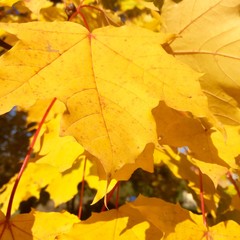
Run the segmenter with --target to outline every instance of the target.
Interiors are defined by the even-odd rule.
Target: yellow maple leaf
[[[14,24],[1,24],[0,27],[22,39],[9,51],[0,58],[1,102],[5,102],[1,110],[6,112],[15,104],[29,108],[36,100],[56,97],[67,105],[67,110],[62,123],[62,133],[73,135],[85,149],[100,160],[108,177],[114,177],[115,173],[126,164],[134,163],[139,154],[143,151],[147,143],[156,143],[155,123],[150,110],[157,105],[159,100],[163,100],[170,106],[177,109],[191,112],[198,117],[209,117],[209,113],[206,98],[201,91],[198,79],[201,75],[177,61],[163,50],[160,44],[165,41],[167,36],[147,30],[135,27],[122,27],[118,28],[108,27],[94,30],[92,34],[86,29],[77,24],[68,22],[56,22],[50,23],[36,22],[38,23]],[[27,100],[23,97],[18,96],[26,96]]]
[[[153,110],[153,114],[157,121],[157,130],[159,138],[159,144],[168,145],[175,148],[184,146],[188,146],[189,152],[186,154],[189,155],[188,161],[192,162],[192,164],[198,166],[202,172],[208,175],[213,181],[216,187],[220,178],[220,177],[226,173],[228,168],[236,166],[234,158],[236,156],[237,148],[237,141],[235,145],[235,151],[231,150],[224,140],[224,139],[221,133],[213,129],[206,129],[199,120],[187,116],[183,113],[177,111],[166,106],[165,102],[160,102],[158,107]],[[178,166],[182,171],[191,171],[189,162],[189,170],[183,164],[180,164],[181,157],[175,158],[177,157],[172,156]],[[164,162],[169,165],[168,159],[164,158]],[[217,144],[215,138],[219,138],[219,144]],[[228,139],[227,142],[234,142],[235,140]],[[174,171],[179,172],[178,168]],[[186,174],[187,179],[188,174]]]
[[[162,236],[162,232],[158,229],[152,224],[144,220],[144,218],[139,215],[139,212],[126,205],[117,210],[111,210],[106,212],[98,213],[93,213],[91,217],[87,220],[79,224],[75,224],[72,229],[68,233],[60,235],[56,238],[59,240],[75,240],[79,239],[79,235],[81,235],[81,239],[84,240],[99,238],[102,239],[106,238],[107,239],[137,240],[142,239],[147,239],[149,238],[145,238],[145,234],[152,237],[150,239],[155,240],[159,240]]]
[[[96,214],[95,213],[87,220],[74,225],[70,232],[58,237],[58,239],[74,240],[78,239],[80,232],[83,239],[92,239],[103,236],[109,239],[154,239],[158,240],[163,239],[172,232],[174,232],[176,225],[191,218],[188,211],[183,209],[179,206],[156,198],[148,198],[140,195],[134,203],[128,203],[124,205],[117,210],[112,210]]]
[[[38,240],[42,239],[49,240],[54,240],[57,235],[64,233],[70,230],[73,224],[79,222],[79,220],[77,217],[66,212],[62,213],[43,213],[35,211],[31,211],[29,214],[19,214],[14,216],[7,222],[5,215],[0,211],[0,240]]]
[[[199,71],[206,73],[201,79],[201,85],[209,100],[209,106],[213,113],[223,122],[227,124],[240,124],[240,111],[239,107],[240,102],[239,93],[239,87],[240,83],[239,78],[240,58],[239,39],[240,33],[239,0],[213,0],[209,1],[193,0],[186,0],[176,3],[170,0],[166,0],[162,9],[162,14],[165,30],[179,35],[179,37],[172,41],[170,45],[175,56]]]

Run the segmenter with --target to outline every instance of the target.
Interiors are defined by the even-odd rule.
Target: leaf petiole
[[[46,119],[48,115],[56,100],[57,100],[55,96],[51,102],[46,111],[41,121],[40,122],[38,127],[37,130],[34,135],[28,151],[24,160],[13,187],[8,204],[6,215],[6,221],[8,221],[10,219],[11,215],[11,211],[14,198],[17,188],[24,170],[25,170],[26,167],[29,160],[34,147],[36,141],[42,127],[42,126]]]

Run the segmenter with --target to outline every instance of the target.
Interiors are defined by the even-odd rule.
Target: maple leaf
[[[198,166],[202,172],[208,175],[212,180],[216,188],[220,178],[228,171],[227,169],[231,167],[236,168],[237,166],[235,162],[235,156],[237,156],[238,148],[237,131],[234,138],[228,138],[225,142],[222,134],[218,131],[214,131],[214,129],[206,129],[203,124],[205,122],[201,122],[197,119],[194,119],[182,114],[177,111],[166,106],[165,102],[160,102],[158,107],[152,111],[157,123],[157,131],[159,138],[159,143],[163,145],[168,145],[175,148],[184,146],[188,146],[189,151],[187,154],[189,163],[187,164],[182,162],[182,158],[178,156],[178,158],[174,157],[169,163],[169,158],[163,160],[168,166],[171,161],[178,167],[173,172],[182,172],[181,177],[190,180],[189,176],[192,175],[188,173],[193,171],[190,169],[194,166]]]
[[[28,214],[21,214],[13,216],[10,220],[7,221],[4,214],[0,211],[0,240],[38,240],[42,239],[49,240],[54,240],[57,235],[61,234],[70,230],[73,224],[79,222],[79,220],[77,217],[66,212],[62,213],[43,213],[35,211],[32,211]]]
[[[109,239],[155,239],[161,239],[174,231],[175,226],[183,221],[190,218],[188,211],[181,208],[180,206],[165,202],[163,200],[155,198],[148,198],[140,195],[135,202],[125,204],[117,210],[112,210],[100,213],[95,213],[87,220],[74,225],[72,229],[67,233],[59,236],[57,239],[76,240],[81,232],[82,239],[93,239],[97,237],[103,236]],[[151,208],[148,207],[150,203]]]
[[[239,86],[240,48],[239,50],[240,34],[239,0],[214,0],[208,1],[194,0],[186,0],[176,3],[170,0],[166,0],[162,9],[162,16],[164,20],[165,30],[179,35],[179,37],[172,41],[170,45],[174,55],[198,71],[206,73],[200,80],[201,85],[208,98],[211,111],[224,123],[229,124],[240,124],[240,112],[239,105],[240,101],[239,94]]]
[[[200,75],[177,61],[163,50],[160,44],[166,41],[167,36],[135,27],[122,27],[118,28],[108,27],[95,30],[91,33],[80,25],[68,22],[48,23],[36,22],[23,24],[1,24],[0,26],[8,32],[16,35],[20,40],[12,49],[2,56],[0,61],[1,97],[1,110],[6,111],[16,104],[23,107],[30,107],[36,100],[56,97],[67,105],[67,111],[63,118],[62,127],[62,133],[73,135],[85,149],[100,160],[107,175],[112,176],[126,163],[134,163],[137,157],[144,149],[147,143],[156,143],[155,123],[150,110],[157,105],[159,100],[164,100],[166,104],[178,110],[189,111],[199,117],[210,117],[209,113],[206,98],[201,91],[198,79]],[[23,97],[18,96],[26,96],[27,100]]]
[[[202,217],[191,213],[190,215],[192,220],[191,222],[189,219],[178,224],[175,229],[175,233],[172,233],[165,239],[170,240],[178,239],[181,240],[190,239],[195,240],[210,239],[219,240],[238,239],[239,224],[231,220],[225,222],[221,222],[213,226],[206,228],[206,227],[202,225]]]

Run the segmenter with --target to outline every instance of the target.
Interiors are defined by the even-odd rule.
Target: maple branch
[[[120,182],[117,183],[117,188],[116,199],[115,208],[118,209],[119,205],[119,198],[120,194],[119,196],[120,192]]]
[[[206,237],[206,240],[209,240],[209,234],[208,225],[206,220],[206,216],[204,200],[203,183],[202,173],[200,169],[201,168],[196,167],[196,168],[194,166],[195,173],[200,176],[199,177],[200,192],[200,196],[201,208],[203,220],[203,223],[207,230],[204,234],[204,237]]]
[[[204,200],[203,184],[203,182],[202,173],[199,167],[193,166],[192,165],[192,169],[199,177],[199,181],[200,191],[200,195],[201,209],[202,213],[203,221],[204,226],[208,229],[208,227],[206,219],[205,207]]]
[[[84,191],[85,179],[86,163],[87,161],[85,157],[84,162],[83,173],[82,177],[82,181],[80,195],[79,208],[78,215],[79,219],[81,219],[83,206],[83,199]]]
[[[92,9],[100,11],[103,15],[109,25],[110,25],[109,19],[108,18],[103,10],[94,6],[88,5],[82,5],[81,8],[87,7],[88,8],[92,8]]]
[[[83,21],[85,26],[88,30],[90,33],[90,28],[84,15],[80,10],[80,7],[79,10],[77,12],[81,17]]]
[[[6,221],[8,221],[10,219],[11,215],[12,204],[14,199],[15,193],[19,183],[24,170],[25,170],[26,167],[29,160],[34,147],[36,141],[41,129],[43,124],[51,109],[57,99],[55,97],[51,102],[46,111],[41,121],[40,122],[38,127],[37,130],[34,135],[28,151],[24,160],[13,187],[8,204],[8,206],[6,216]]]
[[[197,172],[198,172],[199,177],[200,193],[201,208],[203,220],[204,227],[205,226],[207,227],[206,217],[205,210],[204,197],[203,188],[203,184],[202,173],[200,169],[198,168]]]
[[[119,182],[116,183],[116,184],[110,192],[111,193],[107,194],[106,204],[107,203],[108,203],[112,196],[115,190],[119,185]],[[106,208],[105,204],[104,204],[101,209],[101,213],[102,212],[106,210]]]

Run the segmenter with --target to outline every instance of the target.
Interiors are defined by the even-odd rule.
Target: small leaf
[[[47,240],[54,240],[57,235],[69,231],[73,224],[79,222],[77,217],[66,212],[62,213],[44,213],[32,211],[31,213],[27,214],[19,214],[12,217],[10,221],[6,221],[4,214],[0,211],[0,240],[38,240],[42,239]]]
[[[26,200],[31,197],[33,196],[37,198],[39,198],[39,194],[41,189],[51,182],[53,179],[57,178],[60,174],[56,168],[48,164],[45,164],[29,163],[22,177],[18,187],[18,191],[16,191],[16,192],[12,208],[13,213],[14,212],[18,209],[20,202]],[[9,183],[4,186],[3,188],[5,191],[1,193],[0,198],[0,202],[2,206],[1,210],[5,212],[6,212],[8,203],[8,200],[12,190],[16,177],[16,176],[11,179]]]

